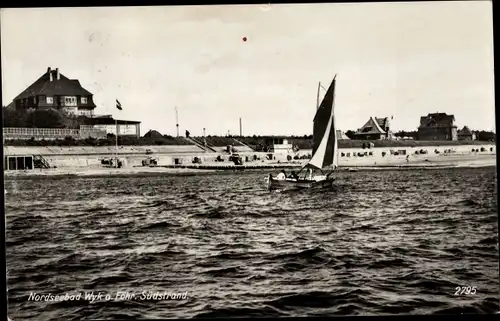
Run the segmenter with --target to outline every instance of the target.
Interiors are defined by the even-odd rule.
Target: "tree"
[[[350,139],[354,139],[354,137],[355,131],[351,130],[349,130],[345,132],[345,135]]]
[[[26,127],[43,128],[66,128],[66,117],[59,112],[53,109],[45,109],[47,110],[41,109],[43,110],[37,110],[28,113],[27,122]]]
[[[82,125],[86,123],[87,117],[78,116],[70,115],[66,115],[62,114],[61,116],[62,116],[65,128],[78,129],[80,128],[80,125]]]
[[[18,110],[11,108],[3,107],[2,109],[3,125],[5,127],[27,127],[27,122],[28,114],[23,110]]]
[[[397,137],[403,138],[404,137],[410,137],[416,139],[417,139],[418,133],[417,131],[399,131],[395,133],[394,136]]]
[[[494,132],[488,131],[484,131],[484,130],[482,131],[474,131],[474,132],[476,135],[476,140],[481,141],[496,141],[496,135]]]

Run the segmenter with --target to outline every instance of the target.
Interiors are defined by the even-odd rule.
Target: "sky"
[[[181,136],[187,128],[194,135],[202,135],[204,127],[207,135],[239,134],[239,118],[242,118],[243,135],[311,135],[316,106],[318,81],[326,88],[337,73],[335,106],[336,126],[343,131],[363,127],[369,117],[394,117],[391,123],[392,130],[416,130],[421,116],[436,112],[454,114],[459,129],[465,125],[478,130],[495,130],[492,3],[488,1],[463,1],[459,2],[355,3],[268,5],[63,8],[18,8],[0,9],[3,106],[7,104],[51,67],[71,79],[78,79],[82,86],[94,94],[97,114],[110,114],[119,119],[141,121],[141,135],[154,128],[164,134],[176,135],[176,106]],[[121,102],[123,111],[116,110],[115,98]]]

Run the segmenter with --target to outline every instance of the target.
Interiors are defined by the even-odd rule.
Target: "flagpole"
[[[115,158],[115,168],[119,167],[118,166],[118,139],[119,131],[118,122],[116,118],[115,119]],[[121,105],[117,98],[116,100],[116,106],[118,110],[122,110]]]
[[[175,108],[176,118],[176,127],[177,137],[179,137],[179,130],[178,115],[178,110],[176,105],[175,107],[174,110]]]

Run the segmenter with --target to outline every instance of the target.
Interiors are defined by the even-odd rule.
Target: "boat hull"
[[[293,180],[289,179],[283,180],[279,180],[270,176],[268,179],[268,188],[270,191],[277,190],[290,190],[313,189],[320,189],[333,187],[334,180],[331,178],[326,178],[318,181],[314,180]]]

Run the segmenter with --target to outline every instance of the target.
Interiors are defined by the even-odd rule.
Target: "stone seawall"
[[[356,148],[349,148],[339,149],[339,167],[392,166],[425,162],[453,162],[468,161],[489,156],[491,160],[495,160],[496,150],[496,145],[489,143],[482,145],[437,146],[401,147],[388,148],[382,147],[368,149]],[[46,159],[51,167],[66,168],[80,167],[85,168],[97,168],[102,167],[100,159],[114,157],[116,151],[114,147],[103,146],[99,147],[32,147],[4,146],[4,156],[41,155]],[[222,164],[216,161],[218,155],[224,159],[223,164],[229,162],[227,153],[207,153],[195,146],[120,146],[118,150],[118,157],[123,160],[125,167],[141,166],[144,159],[149,156],[156,158],[158,165],[172,165],[176,163],[192,164],[195,157],[200,158],[203,164]],[[293,163],[302,164],[308,160],[292,158],[312,154],[312,150],[302,150],[297,153],[285,154],[274,154],[274,159],[266,160],[267,153],[255,152],[239,152],[245,162],[252,164],[268,164],[288,162],[289,155]],[[256,155],[260,160],[253,160]]]

